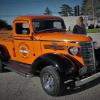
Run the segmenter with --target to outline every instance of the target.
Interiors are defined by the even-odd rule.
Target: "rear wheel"
[[[0,60],[0,72],[3,72],[4,71],[1,59]]]
[[[0,56],[2,61],[8,61],[8,60],[10,57],[8,53],[4,48],[0,48]]]
[[[48,66],[44,68],[43,68],[40,74],[41,83],[43,88],[47,94],[54,96],[57,96],[62,94],[64,89],[64,82],[61,77],[60,73],[52,66]]]

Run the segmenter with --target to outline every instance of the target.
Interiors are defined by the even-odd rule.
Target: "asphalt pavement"
[[[0,100],[100,100],[100,78],[99,78],[80,88],[73,90],[73,92],[71,91],[66,91],[64,95],[59,97],[53,97],[46,94],[43,90],[41,85],[40,80],[38,77],[34,77],[32,78],[20,76],[19,74],[12,72],[8,72],[4,73],[0,73]]]

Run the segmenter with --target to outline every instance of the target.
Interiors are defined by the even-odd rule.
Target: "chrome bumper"
[[[100,77],[100,72],[99,72],[95,74],[94,74],[91,76],[83,79],[75,82],[75,85],[76,87],[81,86],[85,84],[94,80],[99,77]]]

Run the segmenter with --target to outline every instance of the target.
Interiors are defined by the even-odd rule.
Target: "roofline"
[[[51,16],[47,15],[49,16],[45,15],[41,15],[39,16],[33,15],[29,16],[31,15],[27,15],[25,16],[19,16],[15,17],[15,20],[19,20],[26,19],[30,20],[33,19],[40,19],[47,18],[45,19],[54,18],[62,18],[58,16]]]

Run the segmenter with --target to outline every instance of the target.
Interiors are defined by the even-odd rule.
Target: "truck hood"
[[[63,32],[64,33],[58,32],[53,32],[51,33],[44,33],[38,34],[38,37],[36,37],[40,40],[42,40],[47,41],[45,40],[50,41],[79,41],[77,42],[86,41],[91,41],[91,38],[89,36],[76,34],[70,34]]]

